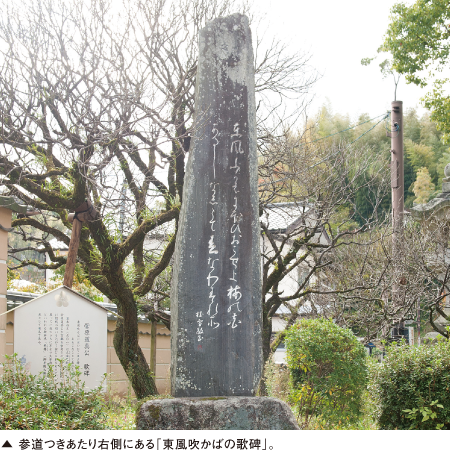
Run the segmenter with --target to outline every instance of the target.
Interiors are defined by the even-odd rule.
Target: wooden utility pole
[[[157,324],[156,320],[152,320],[151,323],[151,333],[150,354],[150,369],[153,375],[155,380],[156,376],[156,359],[157,331]]]
[[[392,241],[392,252],[395,265],[394,272],[394,281],[392,291],[392,297],[395,308],[401,304],[402,296],[402,290],[401,286],[405,284],[400,274],[399,261],[402,255],[403,220],[404,210],[404,173],[403,150],[403,101],[393,101],[391,104],[391,130],[388,134],[391,138],[391,178],[392,200],[392,224],[393,228]],[[404,321],[400,321],[393,327],[393,338],[401,339],[404,334]]]
[[[67,259],[65,272],[63,281],[63,285],[72,288],[73,280],[79,245],[82,226],[82,221],[91,221],[95,219],[97,213],[94,207],[90,201],[87,200],[77,208],[74,213],[69,214],[68,221],[72,221],[72,232]]]
[[[421,344],[421,322],[420,303],[420,299],[418,299],[417,310],[417,331],[418,329],[417,345],[420,346]]]

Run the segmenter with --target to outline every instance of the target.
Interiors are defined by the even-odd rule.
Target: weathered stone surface
[[[247,18],[239,13],[231,16],[214,20],[201,30],[199,40],[199,59],[196,92],[196,114],[194,134],[188,160],[174,261],[171,291],[171,376],[172,394],[177,397],[222,396],[252,396],[255,392],[261,375],[262,363],[261,334],[261,274],[259,244],[255,102],[253,56],[250,31]]]
[[[299,430],[296,420],[287,404],[275,398],[257,397],[215,397],[211,398],[185,398],[165,399],[149,401],[143,404],[137,414],[137,430],[205,430]]]

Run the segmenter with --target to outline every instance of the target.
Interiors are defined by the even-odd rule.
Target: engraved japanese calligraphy
[[[249,27],[246,16],[237,14],[210,22],[200,33],[194,133],[187,166],[182,206],[179,223],[171,289],[172,393],[176,396],[249,396],[255,393],[261,373],[261,298],[257,178],[257,167],[253,54]]]

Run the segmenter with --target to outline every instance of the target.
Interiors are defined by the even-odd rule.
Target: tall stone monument
[[[248,18],[239,14],[211,21],[200,33],[196,97],[195,129],[188,162],[177,239],[171,289],[171,380],[173,399],[152,400],[142,404],[137,414],[137,429],[221,430],[226,429],[259,430],[284,429],[299,429],[288,405],[274,398],[253,397],[260,380],[262,365],[261,330],[261,280],[258,209],[256,133],[253,56]]]
[[[194,134],[188,160],[175,254],[171,292],[171,376],[172,394],[176,397],[251,396],[255,394],[261,374],[262,364],[261,331],[261,278],[258,211],[255,101],[253,53],[248,19],[239,13],[210,22],[200,33]]]

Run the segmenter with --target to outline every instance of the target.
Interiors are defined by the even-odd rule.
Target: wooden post
[[[151,321],[151,334],[150,355],[150,368],[152,373],[156,378],[156,352],[157,330],[157,322],[155,321]]]
[[[77,259],[77,255],[79,246],[81,230],[82,226],[82,222],[75,218],[72,225],[72,231],[67,258],[66,267],[64,276],[63,285],[72,288],[74,272]]]
[[[11,230],[11,224],[12,210],[7,207],[0,205],[0,314],[7,313],[7,272],[8,250],[8,234]],[[4,372],[2,363],[6,361],[5,354],[11,353],[7,351],[6,339],[7,321],[7,316],[5,315],[0,316],[0,376]]]
[[[19,214],[25,214],[28,207],[17,204],[15,200],[11,197],[0,196],[0,314],[7,313],[7,273],[8,251],[8,233],[12,231],[11,225],[12,221],[12,212],[15,212]],[[0,316],[0,377],[3,373],[3,367],[2,363],[6,361],[5,354],[11,354],[12,352],[7,352],[7,337],[6,333],[8,332],[7,323],[7,316],[5,315]]]
[[[402,282],[401,272],[399,262],[403,253],[402,243],[403,233],[404,205],[404,185],[403,140],[403,101],[394,101],[390,104],[392,108],[391,113],[391,176],[392,198],[392,220],[393,232],[392,237],[393,253],[393,258],[395,262],[395,274],[392,291],[392,296],[393,302],[396,306],[401,305],[402,295],[402,290],[401,286]],[[393,329],[393,338],[400,339],[404,338],[404,321],[400,320]]]
[[[74,213],[69,214],[68,220],[73,222],[72,227],[72,232],[69,247],[63,284],[64,285],[70,288],[72,287],[75,267],[77,261],[77,257],[79,245],[82,226],[82,221],[93,221],[96,217],[97,213],[94,207],[90,201],[87,200],[77,208]]]

